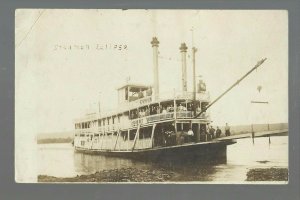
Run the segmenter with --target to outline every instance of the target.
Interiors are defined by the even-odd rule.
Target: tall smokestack
[[[181,56],[182,62],[182,89],[185,93],[187,90],[187,76],[186,61],[186,53],[188,48],[187,47],[185,43],[182,43],[180,47]]]
[[[159,94],[159,80],[158,63],[158,50],[159,42],[157,38],[155,37],[154,36],[151,42],[153,49],[153,68],[154,84],[153,82],[154,86],[154,89],[155,99],[157,99]]]

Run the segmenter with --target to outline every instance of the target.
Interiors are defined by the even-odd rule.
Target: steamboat
[[[87,114],[82,118],[74,120],[75,126],[74,147],[76,151],[93,154],[100,154],[112,156],[120,156],[150,160],[156,159],[191,158],[202,159],[218,157],[226,157],[226,151],[227,145],[235,144],[235,140],[230,139],[220,140],[212,138],[207,132],[207,128],[211,121],[209,113],[207,109],[211,106],[248,75],[263,63],[265,59],[261,60],[246,74],[215,100],[211,102],[209,93],[206,89],[205,81],[201,80],[196,85],[195,68],[195,53],[197,49],[193,47],[193,91],[188,93],[187,86],[187,71],[186,59],[187,47],[185,43],[181,44],[180,49],[182,64],[182,91],[161,94],[159,93],[158,62],[158,53],[159,41],[155,36],[151,42],[153,50],[153,85],[147,85],[127,83],[117,89],[118,95],[118,107],[114,112],[104,113],[97,112]]]

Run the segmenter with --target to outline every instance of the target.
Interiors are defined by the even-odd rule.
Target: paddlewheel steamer
[[[76,151],[115,156],[122,156],[147,159],[162,159],[177,158],[181,157],[186,158],[190,157],[199,158],[211,158],[217,156],[226,156],[226,146],[236,142],[233,140],[217,140],[210,137],[207,133],[207,127],[211,120],[209,114],[206,110],[211,105],[209,94],[206,90],[205,84],[201,79],[196,88],[195,73],[195,61],[193,67],[193,92],[187,92],[186,56],[187,48],[185,43],[181,44],[180,48],[182,63],[182,91],[178,92],[173,91],[168,94],[159,94],[158,64],[158,52],[159,42],[155,36],[151,42],[153,50],[153,62],[154,82],[152,86],[133,84],[128,83],[118,89],[118,108],[115,112],[107,113],[91,113],[82,118],[75,120],[75,129],[74,146]],[[193,48],[193,57],[197,48]]]

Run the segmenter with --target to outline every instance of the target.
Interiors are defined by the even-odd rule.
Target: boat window
[[[196,103],[196,108],[200,107],[200,101],[195,101]]]
[[[125,142],[128,138],[128,134],[127,133],[129,132],[125,131],[122,131],[121,134],[121,136]]]
[[[137,130],[135,129],[131,130],[130,129],[129,136],[129,140],[134,140],[136,133]]]
[[[177,123],[177,131],[183,131],[187,132],[190,128],[190,124],[188,123]]]
[[[151,138],[152,131],[152,127],[144,127],[146,128],[141,128],[139,134],[139,139],[144,139]]]
[[[193,103],[187,103],[187,109],[188,111],[192,111],[193,109]]]
[[[201,135],[205,135],[207,132],[207,128],[206,124],[200,124],[200,133]]]
[[[130,117],[131,119],[135,119],[138,118],[138,113],[137,109],[130,111]]]
[[[185,99],[184,101],[182,100],[178,100],[180,101],[176,101],[177,111],[186,111],[187,109],[187,105]]]

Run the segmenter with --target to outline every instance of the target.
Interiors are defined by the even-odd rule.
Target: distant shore
[[[73,139],[74,138],[48,138],[46,139],[39,139],[37,140],[37,144],[44,144],[59,143],[72,143]]]
[[[176,173],[168,170],[163,169],[151,170],[131,168],[120,168],[122,169],[102,170],[102,171],[87,175],[78,175],[75,177],[68,177],[64,178],[44,175],[38,175],[38,182],[104,182],[102,183],[109,182],[174,182],[178,182],[178,180],[175,181],[176,177]],[[263,169],[257,168],[255,169],[250,169],[247,174],[247,178],[246,181],[288,181],[288,168],[265,168]]]

